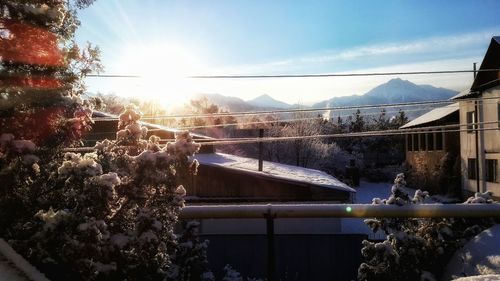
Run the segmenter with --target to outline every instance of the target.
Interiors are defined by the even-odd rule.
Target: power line
[[[406,107],[428,105],[434,105],[455,103],[458,101],[452,100],[437,100],[433,101],[407,102],[398,103],[364,105],[341,106],[318,108],[291,109],[273,110],[257,111],[227,112],[223,112],[207,114],[182,114],[147,116],[149,115],[142,116],[141,120],[169,119],[182,118],[188,119],[189,118],[201,118],[224,117],[240,117],[257,115],[268,114],[296,113],[307,112],[334,111],[343,111],[359,109],[370,109],[385,108]],[[113,116],[111,117],[96,117],[92,120],[99,121],[111,121],[118,120],[118,117]],[[480,98],[474,98],[462,99],[459,101],[481,101],[491,99],[498,99],[495,97],[484,97]]]
[[[454,103],[457,101],[443,100],[438,100],[436,101],[408,102],[402,103],[385,104],[353,106],[342,106],[318,108],[296,109],[277,110],[257,111],[235,112],[233,113],[227,112],[208,114],[193,114],[171,115],[167,115],[147,116],[141,117],[142,120],[159,119],[189,118],[200,118],[221,117],[228,116],[239,117],[256,115],[269,114],[292,113],[325,111],[338,110],[370,109],[398,107],[406,107],[423,105],[446,104]],[[93,120],[98,121],[118,120],[118,117],[97,117]]]
[[[207,125],[193,126],[185,126],[167,125],[174,127],[168,129],[183,130],[199,129],[208,128],[222,127],[237,126],[244,126],[253,125],[266,124],[290,122],[296,122],[303,121],[324,119],[322,117],[314,116],[315,117],[301,118],[285,119],[265,120],[249,122],[232,123],[218,124]],[[102,135],[113,134],[117,131],[107,131],[105,132],[94,132],[90,135]],[[366,112],[361,114],[363,117],[367,116],[371,116],[380,115],[382,112],[376,112],[370,113]],[[352,114],[335,115],[331,118],[346,117],[351,117]],[[420,108],[415,109],[408,109],[404,111],[405,113],[410,112],[419,111],[423,110]],[[167,130],[165,129],[148,129],[148,132],[162,131]],[[385,111],[386,114],[398,113],[400,111]],[[146,123],[142,125],[147,125]]]
[[[268,137],[260,138],[256,137],[246,138],[231,138],[209,139],[204,140],[196,139],[197,143],[201,145],[215,145],[238,144],[244,144],[264,142],[268,142],[289,141],[310,139],[323,138],[337,138],[360,137],[392,136],[410,134],[424,134],[434,132],[468,132],[481,131],[498,130],[498,127],[490,128],[481,128],[477,125],[498,124],[498,121],[488,121],[486,122],[481,122],[465,124],[454,124],[403,129],[379,130],[361,132],[326,134],[321,134],[305,136],[275,137]],[[160,142],[174,142],[176,139],[161,139]],[[98,141],[103,141],[101,140],[85,140],[89,142]],[[461,127],[466,127],[465,129],[461,129]]]
[[[264,75],[198,75],[188,76],[184,78],[199,79],[243,79],[266,78],[313,78],[336,77],[349,77],[372,76],[383,76],[406,75],[415,75],[438,74],[470,73],[477,72],[495,72],[500,71],[500,69],[482,69],[478,70],[450,70],[428,71],[419,71],[397,72],[380,72],[358,73],[337,73],[315,74],[286,74]],[[90,74],[85,77],[94,78],[142,78],[143,76],[139,75],[119,74]]]
[[[348,77],[371,76],[382,76],[405,75],[414,75],[437,74],[445,74],[462,73],[485,72],[495,72],[500,71],[500,69],[484,69],[482,70],[452,70],[430,71],[420,71],[398,72],[383,72],[361,73],[338,73],[316,74],[290,74],[268,75],[209,75],[191,76],[188,78],[205,79],[243,79],[266,78],[315,78],[338,77]]]

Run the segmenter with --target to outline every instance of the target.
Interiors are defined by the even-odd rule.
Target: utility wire
[[[359,73],[337,73],[315,74],[288,74],[266,75],[198,75],[188,76],[184,78],[201,79],[242,79],[265,78],[310,78],[333,77],[348,77],[371,76],[382,76],[405,75],[414,75],[437,74],[469,73],[478,72],[495,72],[500,71],[500,69],[480,69],[478,70],[450,70],[428,71],[391,72],[381,72]],[[141,78],[141,75],[103,74],[90,74],[85,77],[94,78]]]
[[[182,118],[188,119],[191,118],[206,118],[230,116],[235,117],[253,116],[267,114],[297,113],[307,112],[334,111],[343,111],[361,109],[393,108],[398,107],[407,107],[429,105],[451,104],[459,101],[454,100],[436,100],[434,101],[406,102],[399,103],[379,104],[363,105],[341,106],[318,108],[292,109],[258,111],[228,112],[205,114],[191,114],[169,115],[162,115],[150,116],[146,115],[141,117],[141,120],[169,119]],[[111,116],[109,117],[96,117],[92,120],[99,121],[111,121],[118,120],[119,117]],[[499,99],[495,97],[484,97],[480,98],[473,98],[461,99],[460,101],[480,101],[492,99]]]
[[[498,121],[488,121],[486,122],[482,122],[463,124],[454,124],[402,129],[378,130],[361,132],[325,134],[283,137],[268,137],[260,138],[256,137],[246,138],[234,138],[204,139],[195,139],[195,141],[202,145],[242,144],[265,142],[288,141],[321,138],[337,138],[360,137],[388,136],[410,134],[424,134],[434,132],[461,132],[465,131],[470,132],[481,131],[498,130],[498,127],[488,128],[481,127],[477,125],[498,124]],[[176,139],[161,139],[160,142],[174,142]],[[101,140],[85,140],[88,141],[103,141]],[[462,127],[466,127],[466,129],[461,129]]]
[[[424,105],[434,105],[455,103],[457,101],[443,100],[439,100],[435,101],[409,102],[401,103],[383,104],[371,105],[349,106],[342,106],[318,108],[298,109],[277,110],[259,111],[233,112],[235,113],[228,112],[208,114],[194,114],[172,115],[167,115],[147,116],[141,117],[141,120],[162,119],[185,118],[202,118],[219,117],[230,116],[237,117],[258,115],[267,114],[293,113],[306,112],[313,112],[337,110],[371,109],[381,108],[402,107],[406,107]],[[98,121],[118,120],[118,117],[97,117],[92,119]]]
[[[482,70],[452,70],[430,71],[421,71],[399,72],[383,72],[361,73],[338,73],[316,74],[295,74],[263,75],[207,75],[191,76],[188,78],[207,79],[242,79],[265,78],[313,78],[336,77],[347,77],[370,76],[381,76],[404,75],[412,75],[435,74],[443,74],[462,73],[485,72],[495,72],[500,71],[500,69],[484,69]]]
[[[161,129],[148,129],[148,132],[163,131],[167,129],[178,130],[189,130],[194,129],[213,128],[217,127],[242,126],[278,123],[282,123],[287,122],[287,123],[303,121],[314,120],[320,120],[318,119],[326,120],[326,118],[316,116],[312,117],[304,118],[282,119],[268,120],[234,123],[216,124],[209,125],[191,126],[164,125],[161,125],[169,128]],[[102,135],[113,134],[117,131],[107,131],[105,132],[95,132],[89,133],[92,135]],[[381,112],[375,112],[369,113],[367,112],[360,115],[364,117],[371,116],[376,116],[381,114]],[[336,115],[328,119],[352,117],[352,114],[344,114],[342,115]],[[422,111],[422,108],[415,109],[410,109],[404,110],[405,113],[410,112],[418,111]],[[400,111],[387,111],[384,113],[389,114],[397,113]],[[144,123],[141,125],[149,125]]]

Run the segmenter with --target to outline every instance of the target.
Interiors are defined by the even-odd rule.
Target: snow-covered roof
[[[207,154],[200,154],[194,155],[200,164],[213,166],[217,166],[252,173],[258,174],[278,179],[301,182],[327,188],[355,193],[355,190],[327,173],[317,170],[294,166],[266,161],[263,162],[263,171],[258,171],[258,160],[255,159],[220,153],[211,153]]]
[[[49,281],[46,277],[30,264],[21,256],[13,250],[7,242],[0,238],[0,280],[19,281]]]
[[[465,89],[467,90],[464,90],[460,92],[456,95],[451,98],[451,100],[453,100],[461,98],[466,97],[472,94],[470,89]]]
[[[449,105],[431,110],[431,111],[418,117],[406,124],[400,127],[401,129],[413,127],[426,124],[434,121],[439,120],[449,115],[458,111],[459,109],[458,103],[454,103]]]

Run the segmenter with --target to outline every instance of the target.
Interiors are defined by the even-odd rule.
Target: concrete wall
[[[486,129],[478,133],[479,143],[479,151],[478,149],[479,158],[477,162],[479,165],[479,191],[483,192],[487,190],[493,191],[496,197],[500,196],[500,182],[490,182],[486,181],[486,159],[496,159],[500,167],[500,132],[498,114],[498,105],[500,101],[500,85],[483,92],[482,96],[484,99],[480,101],[478,106],[479,110],[479,122],[483,122],[487,124],[480,124],[479,128]],[[461,127],[464,131],[460,132],[461,150],[461,155],[463,175],[462,186],[465,192],[472,193],[477,191],[477,181],[473,179],[468,179],[468,158],[476,158],[476,146],[475,133],[465,131],[465,127]],[[474,101],[459,101],[460,111],[460,124],[464,125],[467,124],[467,112],[474,112]],[[497,166],[497,179],[500,178],[500,173]]]

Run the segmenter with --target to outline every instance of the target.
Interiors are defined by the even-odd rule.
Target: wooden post
[[[259,152],[258,167],[258,171],[262,171],[263,169],[263,142],[259,142]],[[259,138],[263,138],[264,134],[264,129],[260,128],[262,129],[259,129]]]

